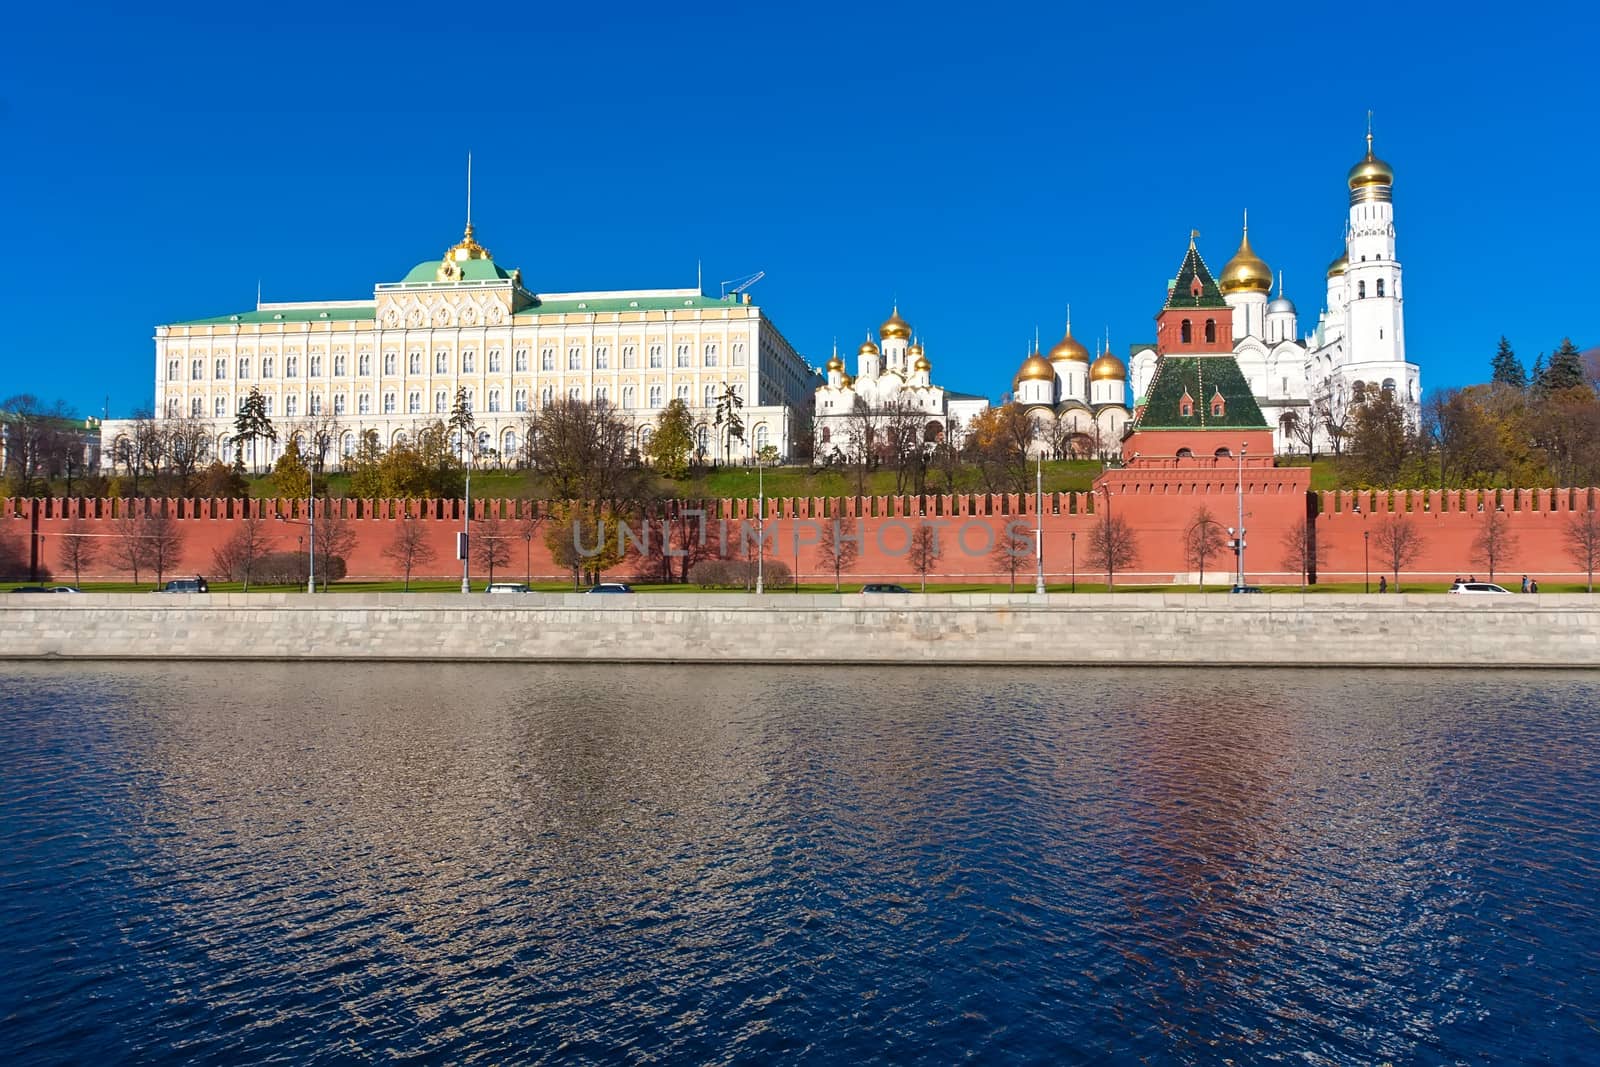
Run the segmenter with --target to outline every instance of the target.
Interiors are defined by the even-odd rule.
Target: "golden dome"
[[[881,324],[879,332],[880,338],[885,340],[893,338],[904,339],[909,338],[912,333],[911,326],[899,316],[896,304],[890,317]]]
[[[1349,170],[1347,181],[1352,192],[1375,186],[1392,186],[1395,174],[1389,164],[1374,156],[1372,146],[1372,135],[1369,130],[1367,137],[1367,155]]]
[[[1055,381],[1055,372],[1052,366],[1039,352],[1035,351],[1024,362],[1019,370],[1016,381]]]
[[[1047,358],[1052,361],[1073,361],[1087,363],[1091,362],[1088,350],[1072,336],[1069,322],[1063,338],[1055,344],[1049,352]]]
[[[842,378],[842,388],[852,388],[854,385],[856,380],[854,376],[847,374]]]
[[[921,354],[919,348],[917,357],[913,365],[913,369],[918,372],[927,372],[931,370],[931,364],[926,357]]]
[[[876,343],[872,341],[869,336],[858,349],[858,356],[876,355],[879,354],[879,349]]]
[[[1255,254],[1248,241],[1248,225],[1246,221],[1243,237],[1238,250],[1225,266],[1218,280],[1219,289],[1226,294],[1245,292],[1266,294],[1271,290],[1273,278],[1272,272],[1268,265]]]
[[[448,249],[443,258],[447,261],[461,262],[476,259],[492,259],[490,251],[477,243],[474,237],[474,227],[470,222],[466,224],[463,239],[455,245]]]
[[[843,371],[845,367],[844,361],[835,352],[826,365],[826,370],[831,371]]]
[[[1122,362],[1110,352],[1109,347],[1090,367],[1090,381],[1104,381],[1109,380],[1126,381],[1126,370]]]
[[[1327,270],[1327,277],[1331,278],[1342,275],[1346,272],[1349,262],[1347,253],[1341,255],[1330,264]]]
[[[923,345],[917,341],[913,341],[907,350],[907,355],[914,357],[923,355],[924,351]]]

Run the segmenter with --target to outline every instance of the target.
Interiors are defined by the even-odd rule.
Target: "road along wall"
[[[0,595],[0,659],[129,659],[686,662],[729,663],[1061,666],[1124,665],[1347,667],[1600,667],[1600,601],[1584,595],[1478,597],[1276,594],[1267,596],[1126,594],[733,595],[417,594],[158,594]]]

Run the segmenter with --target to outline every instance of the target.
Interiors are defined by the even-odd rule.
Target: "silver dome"
[[[1294,304],[1288,298],[1280,296],[1269,303],[1266,310],[1268,314],[1283,313],[1296,314],[1296,309]]]

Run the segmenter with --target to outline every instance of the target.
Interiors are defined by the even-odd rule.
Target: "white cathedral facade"
[[[826,381],[816,389],[814,403],[815,429],[814,457],[817,463],[851,457],[861,443],[852,439],[852,416],[859,410],[881,417],[892,409],[909,407],[923,417],[923,439],[931,443],[947,437],[957,442],[971,419],[990,406],[986,397],[954,392],[933,384],[930,364],[922,344],[915,339],[910,324],[899,315],[897,306],[879,328],[879,341],[868,337],[857,350],[857,374],[848,374],[845,363],[835,349],[825,368]]]
[[[1317,448],[1327,447],[1330,424],[1345,426],[1350,409],[1372,388],[1399,398],[1413,424],[1420,418],[1420,367],[1407,359],[1404,330],[1402,266],[1397,259],[1392,197],[1393,169],[1373,154],[1370,131],[1366,155],[1348,173],[1349,205],[1345,251],[1327,269],[1324,307],[1314,328],[1301,337],[1296,307],[1283,293],[1280,279],[1278,296],[1270,300],[1273,272],[1250,246],[1247,221],[1241,245],[1217,281],[1233,314],[1234,356],[1273,432],[1279,453],[1305,452],[1304,426],[1314,426]],[[1142,399],[1150,385],[1159,356],[1154,345],[1136,349],[1131,358],[1134,396]]]

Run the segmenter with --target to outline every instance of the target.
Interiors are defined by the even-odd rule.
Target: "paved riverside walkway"
[[[1351,667],[1468,666],[1600,668],[1600,598],[1572,594],[1470,598],[1440,595],[1019,594],[645,594],[601,596],[574,594],[243,594],[158,594],[0,595],[0,660],[113,659],[327,660],[848,664],[1114,665]]]

